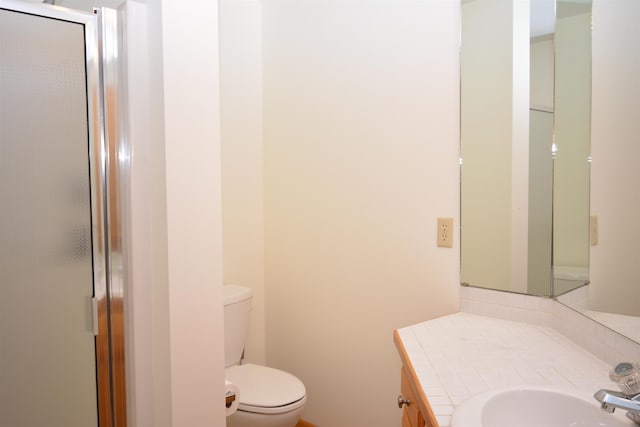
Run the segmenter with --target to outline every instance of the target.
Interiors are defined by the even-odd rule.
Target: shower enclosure
[[[0,426],[21,427],[45,426],[62,427],[125,426],[124,348],[122,298],[123,287],[120,176],[127,150],[118,133],[117,104],[117,35],[115,11],[103,9],[93,14],[72,11],[52,6],[0,0]]]

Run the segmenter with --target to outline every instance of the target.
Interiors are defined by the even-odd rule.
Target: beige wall
[[[529,216],[529,132],[530,82],[530,6],[528,2],[516,1],[513,5],[513,29],[512,100],[512,109],[511,186],[511,236],[510,271],[510,290],[518,292],[527,293],[529,236],[528,234]]]
[[[610,311],[637,316],[640,293],[637,270],[640,229],[637,224],[640,213],[640,200],[638,196],[638,183],[640,179],[640,169],[637,164],[640,154],[639,134],[640,88],[637,81],[640,74],[640,51],[637,45],[640,35],[637,19],[640,14],[640,3],[634,0],[593,0],[593,83],[592,138],[591,214],[599,217],[599,244],[591,248],[590,280],[590,307],[595,310]]]
[[[586,269],[589,263],[589,236],[588,232],[589,210],[589,156],[590,152],[591,76],[590,67],[591,59],[590,14],[581,14],[557,20],[556,31],[556,70],[554,139],[557,146],[557,151],[554,163],[554,245],[553,266]]]
[[[528,270],[527,293],[534,295],[550,295],[552,235],[552,192],[553,164],[551,153],[553,138],[553,112],[554,74],[554,47],[553,34],[530,40],[530,107],[529,134],[529,207],[528,228],[529,232],[528,247]]]
[[[512,167],[513,91],[513,7],[511,2],[503,1],[480,0],[463,4],[462,93],[462,154],[464,162],[462,166],[462,238],[465,246],[462,255],[462,281],[473,285],[506,290],[511,289]],[[487,22],[491,22],[491,31],[487,31]]]
[[[256,0],[222,0],[220,4],[220,21],[222,157],[224,264],[224,283],[232,283],[252,288],[254,293],[251,323],[245,351],[246,360],[258,364],[265,364],[264,243],[263,146],[262,133],[262,15],[261,2]]]
[[[547,296],[551,293],[550,280],[551,276],[552,240],[552,217],[553,163],[551,155],[551,150],[553,138],[553,113],[539,110],[531,109],[530,113],[529,188],[529,224],[527,293],[532,295]]]
[[[532,39],[530,45],[530,104],[531,108],[552,111],[554,102],[554,59],[555,53],[553,36],[544,36],[536,39]]]
[[[392,329],[456,311],[458,307],[458,230],[454,249],[436,248],[436,217],[452,216],[458,225],[458,169],[459,5],[454,2],[427,1],[333,2],[274,1],[264,3],[264,127],[265,211],[266,353],[269,365],[291,371],[306,383],[309,400],[303,417],[319,425],[336,427],[400,425],[400,413],[394,403],[399,390],[399,360],[392,342]]]

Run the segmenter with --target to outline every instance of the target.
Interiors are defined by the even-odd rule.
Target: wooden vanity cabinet
[[[414,391],[414,387],[409,378],[408,377],[407,370],[404,366],[401,370],[401,398],[408,402],[404,404],[398,403],[403,406],[402,423],[402,427],[424,427],[426,425],[423,414],[418,405],[418,400]]]
[[[397,331],[394,331],[394,341],[402,361],[400,394],[398,402],[398,406],[402,406],[402,427],[438,427],[437,421],[430,406],[427,398],[419,382]]]

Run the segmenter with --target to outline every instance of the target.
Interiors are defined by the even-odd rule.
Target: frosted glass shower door
[[[73,22],[0,9],[0,427],[89,427],[98,425],[96,386],[96,358],[91,305],[94,272],[89,154],[90,150],[85,49],[85,26]]]

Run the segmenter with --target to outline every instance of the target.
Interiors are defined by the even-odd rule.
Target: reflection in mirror
[[[541,0],[529,3],[510,0],[462,0],[461,96],[461,281],[470,285],[502,290],[548,296],[551,292],[551,243],[552,163],[551,154],[553,119],[553,35],[555,6],[553,0]]]
[[[558,300],[640,343],[640,287],[635,269],[640,260],[640,199],[638,195],[640,146],[636,140],[640,134],[640,50],[637,45],[640,38],[640,0],[592,0],[558,0],[555,35],[533,33],[529,50],[529,14],[511,0],[462,0],[461,98],[461,278],[463,283],[495,289],[542,295],[559,295]],[[553,214],[548,213],[549,163],[549,116],[553,112]],[[548,273],[551,263],[542,261],[548,254],[550,217],[553,221],[553,275]],[[547,92],[550,81],[556,90]],[[531,1],[532,7],[545,1]],[[538,26],[532,18],[531,30]]]
[[[531,5],[530,69],[529,150],[529,190],[528,231],[527,294],[550,296],[552,234],[553,164],[552,154],[554,119],[554,64],[555,0],[533,1]]]
[[[640,74],[640,27],[636,24],[640,18],[640,3],[636,0],[593,0],[592,56],[593,60],[591,147],[592,156],[590,205],[592,218],[597,218],[597,229],[592,231],[590,253],[590,284],[557,298],[563,302],[640,343],[640,285],[636,269],[640,260],[640,250],[638,246],[640,239],[640,198],[638,191],[640,171],[636,163],[640,157],[640,145],[637,140],[640,133],[640,86],[638,78]]]
[[[555,119],[553,226],[553,247],[554,295],[558,295],[585,284],[589,279],[589,184],[591,85],[591,0],[558,0],[557,5],[557,13],[555,37]]]

